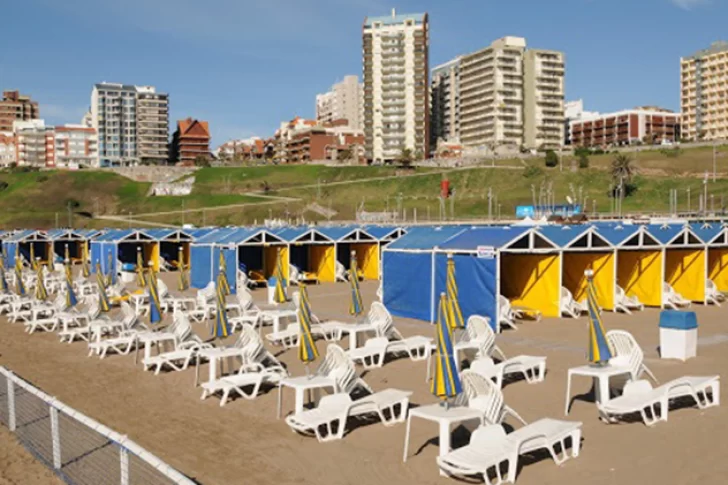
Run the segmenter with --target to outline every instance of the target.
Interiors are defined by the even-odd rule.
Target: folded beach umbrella
[[[5,269],[3,265],[0,265],[0,292],[4,294],[8,293],[9,292],[7,280],[6,281]]]
[[[358,279],[358,272],[356,255],[354,251],[352,251],[349,275],[349,279],[351,290],[351,299],[349,311],[350,315],[358,316],[362,314],[364,310]]]
[[[185,263],[184,254],[184,250],[182,246],[180,246],[178,256],[178,270],[179,276],[178,287],[179,291],[186,291],[189,287],[189,280],[187,272],[188,269]]]
[[[220,272],[218,276],[221,274],[223,279],[218,279],[218,284],[223,292],[224,296],[231,294],[229,283],[227,278],[226,269],[227,268],[224,253],[222,249],[220,249],[219,264]]]
[[[88,278],[90,275],[89,261],[88,250],[88,243],[82,243],[82,273],[85,278]]]
[[[31,241],[30,246],[30,266],[32,269],[37,271],[37,265],[35,255],[34,245]]]
[[[144,260],[141,247],[137,247],[137,262],[136,266],[137,280],[137,285],[142,288],[146,286],[146,282],[144,274]]]
[[[96,278],[99,296],[99,306],[102,312],[106,312],[110,311],[110,305],[106,291],[106,283],[105,278],[101,271],[100,263],[96,262]]]
[[[147,288],[149,292],[150,312],[150,324],[154,325],[162,321],[161,303],[158,291],[156,274],[153,269],[148,270],[147,284]]]
[[[586,272],[587,282],[587,293],[589,320],[589,339],[588,358],[589,362],[596,364],[606,364],[612,356],[612,352],[605,335],[599,307],[596,295],[596,291],[593,280],[593,271],[589,270]]]
[[[441,293],[438,311],[436,352],[435,359],[435,370],[434,377],[431,384],[431,393],[445,400],[456,396],[462,392],[462,386],[455,362],[452,337],[452,326],[449,321],[446,298],[445,294]]]
[[[465,325],[458,299],[458,289],[455,270],[455,263],[452,254],[448,254],[446,290],[447,294],[447,310],[450,323],[453,329],[461,329],[465,328]]]
[[[35,294],[35,298],[38,300],[44,301],[47,299],[48,295],[46,288],[45,288],[43,271],[44,267],[42,264],[38,264]]]
[[[112,285],[113,283],[113,275],[112,260],[112,256],[111,252],[107,252],[107,267],[106,282],[105,286],[108,287]]]
[[[223,272],[219,272],[216,284],[216,319],[213,331],[213,336],[217,338],[227,338],[231,334],[226,309],[226,303],[225,299],[226,295],[224,291],[224,285],[225,277]]]
[[[298,315],[300,328],[299,343],[299,359],[307,365],[317,359],[319,355],[311,331],[312,316],[310,308],[310,303],[305,285],[300,283],[300,304],[298,310]]]
[[[70,279],[71,283],[73,282],[73,279],[70,268],[71,262],[69,248],[68,244],[65,244],[64,253],[64,268],[66,272],[67,279]]]
[[[71,271],[70,260],[66,259],[65,265],[66,287],[66,307],[69,308],[74,307],[78,302],[77,297],[73,288],[72,273]]]
[[[274,295],[274,302],[281,304],[287,302],[287,297],[285,289],[286,283],[284,279],[283,265],[281,253],[280,249],[278,249],[277,254],[276,270],[275,273],[276,279],[276,283]]]
[[[20,257],[16,255],[15,273],[16,287],[16,291],[17,295],[21,296],[25,296],[26,290],[22,277],[22,263]]]

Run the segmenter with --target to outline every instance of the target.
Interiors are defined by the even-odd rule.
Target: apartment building
[[[582,99],[566,102],[564,103],[564,114],[565,118],[564,123],[565,130],[564,145],[572,145],[571,124],[574,122],[584,119],[591,119],[599,116],[598,112],[585,111],[584,107],[584,103]]]
[[[628,145],[638,143],[652,144],[666,142],[676,142],[680,137],[681,130],[680,121],[680,114],[667,110],[655,107],[643,107],[607,114],[594,114],[590,116],[584,116],[570,122],[571,144],[576,147],[607,147],[617,145]]]
[[[40,115],[38,103],[33,101],[29,95],[23,95],[18,91],[4,91],[2,99],[0,102],[0,132],[11,132],[13,129],[13,122],[17,120],[20,121],[26,121],[40,118]]]
[[[53,156],[50,161],[54,167],[64,168],[92,167],[96,165],[98,158],[98,138],[95,129],[79,125],[68,125],[56,126],[53,131],[54,137],[54,145]]]
[[[275,151],[274,144],[275,140],[264,140],[258,137],[252,137],[247,139],[231,140],[224,143],[217,148],[216,153],[219,158],[246,160],[261,160],[267,158],[272,157]]]
[[[728,139],[728,42],[720,41],[714,43],[707,49],[698,52],[689,57],[681,58],[681,88],[682,136],[690,141]]]
[[[299,118],[295,118],[290,123],[284,124],[276,133],[276,159],[285,163],[304,163],[331,160],[340,160],[346,156],[349,162],[355,161],[359,162],[364,159],[364,153],[365,138],[363,132],[350,127],[347,120],[343,119],[325,123],[318,123],[312,120],[306,120]]]
[[[98,132],[98,165],[105,166],[131,165],[146,161],[154,163],[165,162],[168,158],[168,94],[158,93],[153,86],[139,86],[110,83],[99,83],[94,86],[91,96],[91,117],[92,127]]]
[[[53,128],[46,126],[44,120],[29,120],[27,121],[15,121],[13,124],[13,132],[15,136],[16,148],[16,163],[20,166],[47,167],[54,167],[55,152],[55,144]]]
[[[564,134],[564,56],[561,52],[538,49],[527,49],[526,39],[518,37],[505,37],[495,41],[488,47],[459,57],[442,66],[442,71],[433,72],[433,124],[438,123],[438,136],[443,133],[444,119],[450,119],[449,131],[458,131],[460,141],[466,149],[482,149],[494,150],[503,146],[515,149],[524,146],[531,149],[556,148],[563,144]],[[442,88],[444,75],[447,79],[446,87]]]
[[[416,156],[426,156],[429,152],[430,139],[429,64],[429,26],[427,13],[398,15],[393,9],[391,16],[365,18],[363,29],[364,131],[366,157],[375,163],[383,163],[398,160],[404,149],[408,149]]]
[[[12,164],[16,163],[16,144],[14,134],[5,132],[7,133],[0,133],[0,166],[5,167],[9,166]]]
[[[362,123],[361,119],[363,114],[362,107],[363,86],[355,75],[344,76],[342,81],[333,85],[329,92],[317,95],[316,100],[316,120],[320,123],[332,122],[335,120],[346,119],[351,128],[357,130],[361,129]]]
[[[438,140],[442,143],[452,143],[460,139],[460,100],[459,96],[460,80],[460,56],[448,62],[432,69],[431,77],[431,123],[430,127],[431,133],[430,145],[432,149],[438,146]]]
[[[173,135],[170,147],[170,162],[185,165],[194,165],[197,157],[210,158],[210,152],[209,145],[210,139],[209,124],[205,121],[189,118],[177,121],[177,128]]]
[[[14,156],[12,160],[8,158],[5,164],[14,162],[21,166],[28,166],[52,168],[74,168],[95,166],[98,159],[96,131],[92,128],[88,128],[78,125],[46,126],[44,120],[32,120],[28,121],[18,121],[14,123],[12,140],[14,144]]]

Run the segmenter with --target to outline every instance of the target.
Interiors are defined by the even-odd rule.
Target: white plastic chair
[[[663,282],[663,307],[677,310],[681,307],[689,308],[691,306],[692,302],[684,298],[681,294],[677,293],[671,285],[667,282]]]
[[[504,398],[501,391],[492,380],[481,375],[473,371],[466,370],[461,373],[461,380],[463,392],[456,399],[457,404],[464,404],[471,408],[477,409],[482,412],[482,424],[501,424],[508,416],[512,416],[525,425],[527,424],[520,415],[511,408],[505,404]]]
[[[644,310],[644,306],[636,296],[627,296],[623,288],[616,284],[615,289],[615,311],[621,311],[628,314],[632,314],[632,310]]]
[[[710,279],[706,279],[705,299],[705,303],[707,304],[711,303],[717,306],[721,306],[721,301],[725,301],[726,298],[724,294],[719,291],[714,281]]]
[[[563,287],[561,289],[560,298],[561,312],[573,318],[579,318],[584,313],[588,313],[588,307],[586,303],[579,302],[575,300],[572,293],[567,288]]]

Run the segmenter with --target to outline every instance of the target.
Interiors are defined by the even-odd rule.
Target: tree
[[[614,181],[619,182],[620,180],[626,183],[631,182],[633,176],[635,171],[632,165],[632,160],[629,155],[622,153],[617,153],[612,162],[611,171],[612,177]]]
[[[582,152],[578,156],[578,162],[579,168],[584,169],[588,168],[590,160],[587,154]]]
[[[352,157],[352,151],[350,147],[347,147],[338,152],[337,159],[338,163],[349,163]]]
[[[209,158],[203,155],[199,155],[195,157],[194,161],[194,165],[198,167],[210,167],[210,163]]]
[[[557,166],[559,162],[559,159],[557,154],[552,150],[547,150],[545,156],[545,165],[548,167],[552,168]]]
[[[407,168],[411,166],[413,159],[413,155],[412,150],[408,148],[403,148],[398,160],[402,167]]]

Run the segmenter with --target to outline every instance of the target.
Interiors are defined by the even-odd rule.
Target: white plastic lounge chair
[[[188,309],[194,307],[196,303],[196,299],[191,297],[185,297],[173,295],[166,284],[162,279],[159,279],[158,284],[158,289],[160,300],[160,305],[163,311],[175,311]]]
[[[286,417],[286,423],[296,432],[307,435],[315,435],[319,442],[324,442],[342,439],[346,430],[348,418],[361,418],[367,415],[377,415],[385,426],[390,426],[405,421],[409,404],[409,398],[413,392],[391,389],[387,389],[355,400],[347,393],[337,393],[323,397],[316,408],[304,411]]]
[[[578,457],[580,451],[581,431],[582,423],[556,420],[546,418],[527,425],[509,434],[499,425],[482,426],[476,429],[471,436],[469,445],[456,449],[436,459],[440,469],[447,474],[456,477],[469,478],[475,475],[482,475],[488,484],[514,483],[517,475],[519,456],[541,449],[547,449],[558,466],[570,458],[566,445],[568,439],[571,443],[571,456]],[[489,474],[495,475],[492,481]],[[502,464],[507,464],[504,471]]]
[[[338,340],[340,335],[339,326],[340,328],[340,322],[322,322],[315,314],[311,313],[311,332],[313,336],[318,336],[323,337],[326,341],[331,342]],[[293,293],[292,298],[295,308],[300,310],[300,292],[297,291]]]
[[[718,291],[718,289],[714,282],[710,279],[706,279],[705,299],[705,303],[707,304],[711,303],[717,306],[721,306],[721,301],[725,301],[726,298],[724,294]]]
[[[612,350],[616,354],[610,360],[609,364],[615,366],[624,366],[628,368],[632,379],[634,380],[638,379],[645,373],[656,383],[658,382],[651,370],[644,364],[644,352],[634,338],[630,333],[622,330],[611,330],[606,333],[606,338]]]
[[[380,282],[375,294],[378,300],[383,303],[383,284],[384,283]]]
[[[561,313],[574,318],[579,318],[584,313],[588,313],[588,307],[586,303],[576,301],[574,298],[572,293],[567,288],[563,287],[561,289]]]
[[[488,378],[494,380],[498,388],[502,388],[503,378],[511,374],[521,374],[529,384],[543,382],[545,377],[546,361],[546,357],[532,356],[518,356],[513,358],[505,360],[497,364],[489,357],[480,357],[471,364],[469,370]]]
[[[334,339],[341,340],[345,334],[349,334],[350,345],[350,349],[356,348],[356,343],[358,334],[378,333],[377,329],[384,327],[393,322],[391,314],[381,302],[375,301],[371,304],[369,311],[362,321],[357,323],[330,322],[337,330],[338,334]]]
[[[183,321],[175,328],[171,342],[174,346],[173,350],[165,352],[143,359],[144,371],[154,368],[155,375],[159,374],[162,368],[168,367],[175,371],[182,371],[186,369],[198,350],[213,347],[209,344],[203,343],[193,332],[189,321]]]
[[[130,315],[128,319],[121,323],[126,327],[119,331],[116,335],[108,338],[104,338],[97,341],[93,341],[89,343],[89,357],[95,353],[102,359],[106,357],[109,352],[113,352],[119,355],[127,355],[136,347],[139,333],[143,331],[148,331],[148,328],[137,317],[132,309],[127,305],[129,309]]]
[[[73,343],[77,337],[88,342],[90,338],[90,322],[98,320],[109,320],[105,317],[102,317],[99,303],[97,299],[90,298],[86,310],[67,311],[57,314],[62,325],[62,329],[59,333],[59,337],[61,342]]]
[[[24,322],[25,330],[30,334],[31,334],[37,331],[52,332],[56,331],[60,323],[58,318],[54,316],[47,317],[45,316],[40,316]]]
[[[508,416],[512,416],[525,425],[527,424],[519,414],[511,408],[505,404],[502,392],[491,379],[485,377],[471,370],[466,370],[461,373],[461,378],[463,391],[456,399],[456,404],[463,405],[482,411],[483,414],[482,419],[482,424],[501,424]]]
[[[204,289],[198,291],[195,300],[195,304],[193,308],[179,310],[185,315],[199,323],[209,319],[213,317],[216,311],[215,293],[216,291],[214,282],[210,282]]]
[[[291,264],[289,267],[289,276],[291,281],[297,283],[302,282],[310,284],[319,284],[320,282],[318,278],[315,274],[308,272],[301,271],[297,266]]]
[[[245,399],[251,400],[257,397],[262,386],[266,384],[277,386],[282,379],[288,376],[287,371],[280,365],[268,367],[258,363],[251,363],[242,365],[237,374],[220,378],[211,382],[203,383],[201,387],[203,388],[202,400],[218,392],[222,393],[220,404],[222,408],[227,402],[232,392]],[[247,393],[244,388],[253,388]]]
[[[615,311],[621,311],[628,314],[632,314],[632,310],[644,310],[644,306],[636,296],[627,296],[623,288],[616,284],[615,289]]]
[[[391,341],[386,337],[377,337],[367,340],[363,346],[346,352],[351,360],[367,369],[379,368],[383,366],[387,354],[392,354],[396,356],[407,354],[412,361],[418,361],[428,359],[432,345],[432,339],[420,336],[416,336],[399,340]]]
[[[612,399],[605,403],[597,403],[601,417],[608,423],[614,423],[619,421],[618,416],[622,416],[639,413],[645,425],[652,426],[661,421],[668,421],[669,400],[685,397],[691,397],[700,409],[719,405],[720,393],[719,376],[701,377],[688,376],[679,378],[655,388],[646,380],[639,380],[628,382],[625,386],[622,396]]]
[[[228,308],[236,311],[237,316],[229,317],[228,320],[231,327],[231,331],[235,332],[237,328],[246,324],[256,328],[262,324],[262,317],[260,308],[256,305],[252,296],[246,289],[238,290],[237,297],[237,303],[229,304]]]
[[[686,299],[680,294],[676,292],[672,286],[669,283],[665,282],[663,284],[663,307],[677,310],[681,307],[689,308],[691,306],[692,302]]]
[[[348,280],[347,275],[347,271],[345,267],[342,263],[337,260],[335,263],[335,281],[338,282],[347,282]]]

